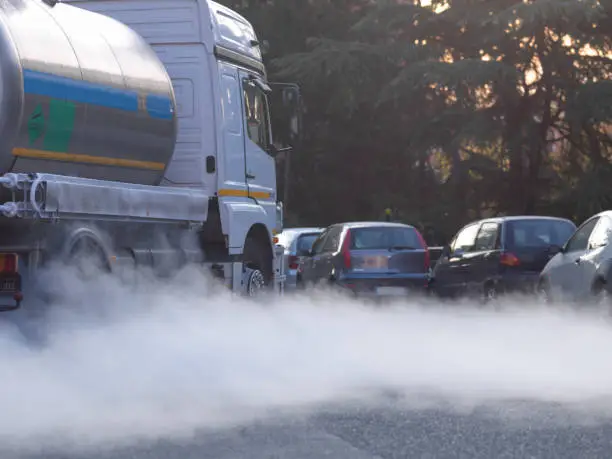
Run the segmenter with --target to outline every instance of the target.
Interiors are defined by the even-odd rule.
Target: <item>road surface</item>
[[[263,422],[223,431],[201,433],[189,441],[160,441],[112,450],[91,452],[87,455],[48,452],[41,454],[13,455],[1,454],[4,458],[14,457],[33,459],[268,459],[348,459],[465,458],[473,459],[528,458],[575,459],[612,457],[612,422],[589,420],[583,416],[576,416],[561,408],[546,405],[528,406],[529,413],[512,417],[513,407],[508,404],[502,411],[478,410],[469,414],[460,414],[442,410],[406,411],[389,406],[369,409],[335,409],[290,419]]]

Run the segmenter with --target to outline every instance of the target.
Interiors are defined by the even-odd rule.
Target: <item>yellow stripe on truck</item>
[[[257,199],[267,199],[271,198],[271,193],[267,192],[253,191],[242,190],[230,189],[220,189],[218,192],[218,196],[223,197],[249,197]]]
[[[23,148],[14,148],[12,152],[13,156],[23,158],[69,162],[92,164],[98,165],[122,167],[161,171],[165,169],[165,163],[116,158],[69,153],[65,153]]]

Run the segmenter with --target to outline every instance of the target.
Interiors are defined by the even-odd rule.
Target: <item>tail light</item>
[[[288,257],[288,261],[289,269],[296,270],[294,269],[298,269],[299,265],[299,257],[294,255],[292,255]]]
[[[519,266],[520,264],[520,260],[513,254],[509,252],[505,252],[501,254],[500,260],[500,264],[511,267]]]
[[[429,271],[430,267],[430,255],[426,241],[420,233],[420,232],[415,230],[423,249],[425,250],[424,267],[426,272]]]
[[[0,254],[0,273],[8,273],[12,274],[17,272],[18,264],[18,256],[15,254]]]
[[[351,233],[349,229],[346,233],[343,243],[342,249],[342,253],[344,262],[344,267],[347,269],[351,269],[351,257],[350,253],[351,237]]]

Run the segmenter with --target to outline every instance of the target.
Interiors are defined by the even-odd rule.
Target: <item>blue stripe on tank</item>
[[[165,119],[172,119],[172,103],[169,98],[164,96],[156,95],[151,94],[147,96],[146,101],[146,107],[147,111],[151,117]]]
[[[24,69],[24,93],[72,101],[79,103],[92,105],[132,112],[138,112],[138,96],[137,92],[69,78],[32,70]],[[149,94],[146,98],[146,106],[149,116],[162,119],[172,119],[172,102],[168,97]]]

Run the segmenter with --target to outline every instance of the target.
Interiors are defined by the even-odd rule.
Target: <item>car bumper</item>
[[[498,283],[504,292],[513,293],[532,293],[536,290],[540,276],[540,272],[524,272],[520,273],[507,273],[500,277]]]
[[[409,274],[407,275],[396,275],[383,277],[372,275],[358,275],[344,276],[337,280],[336,284],[350,292],[355,296],[367,298],[396,297],[404,297],[417,294],[426,294],[429,278],[428,274]]]

